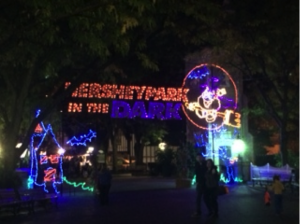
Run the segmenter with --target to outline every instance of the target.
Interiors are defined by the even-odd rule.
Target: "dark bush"
[[[1,168],[0,169],[0,188],[4,189],[7,188],[18,188],[22,186],[22,181],[19,175],[14,171],[6,171],[5,169]]]

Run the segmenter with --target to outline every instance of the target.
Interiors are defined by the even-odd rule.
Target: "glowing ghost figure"
[[[224,95],[226,94],[226,90],[224,88],[210,91],[208,87],[206,87],[206,88],[202,93],[197,99],[197,102],[189,103],[188,107],[187,108],[192,111],[195,111],[196,115],[201,119],[205,118],[205,120],[209,123],[211,123],[215,121],[217,117],[218,113],[218,111],[221,107],[221,103],[219,97]]]

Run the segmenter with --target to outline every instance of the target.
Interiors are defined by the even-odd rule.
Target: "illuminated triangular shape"
[[[34,131],[35,133],[39,133],[43,132],[43,129],[40,124],[38,124],[35,129]]]

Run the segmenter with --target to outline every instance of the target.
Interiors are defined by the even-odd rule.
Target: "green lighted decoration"
[[[224,174],[222,173],[221,172],[220,181],[221,181],[225,183],[226,184],[230,182],[230,178],[226,178]],[[244,181],[242,179],[238,177],[234,177],[234,182],[240,183]],[[196,176],[195,174],[191,182],[191,185],[194,185],[196,182]],[[232,175],[231,173],[230,175]]]
[[[243,140],[240,139],[236,139],[236,141],[235,139],[231,148],[232,149],[232,153],[238,154],[239,153],[243,153],[245,150],[246,146]]]
[[[192,180],[191,183],[193,186],[196,182],[196,175],[195,174]]]
[[[94,188],[92,187],[88,187],[84,185],[87,183],[83,182],[79,183],[73,182],[68,181],[65,176],[64,178],[63,176],[63,179],[66,183],[75,187],[77,187],[82,186],[80,187],[84,190],[87,190],[93,192],[94,190]]]
[[[220,177],[220,181],[224,182],[226,184],[230,182],[230,178],[226,178],[224,174],[222,173]],[[233,182],[237,182],[240,183],[244,181],[240,178],[238,176],[237,178],[236,176],[233,180],[235,181]]]

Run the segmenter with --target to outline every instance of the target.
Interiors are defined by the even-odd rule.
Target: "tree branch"
[[[275,94],[281,102],[284,100],[283,97],[282,97],[274,84],[274,83],[270,78],[266,71],[266,68],[264,59],[261,55],[259,58],[261,59],[259,60],[258,61],[259,64],[261,61],[262,71],[263,69],[263,74],[264,76],[271,85],[273,90],[274,90]]]
[[[70,96],[74,90],[78,87],[81,82],[86,79],[86,75],[85,75],[95,63],[97,63],[98,59],[93,60],[90,64],[86,66],[82,73],[78,74],[68,87],[67,89],[64,89],[64,82],[61,87],[61,88],[65,90],[63,92],[60,96],[55,98],[54,101],[47,106],[41,110],[41,112],[38,117],[34,118],[31,123],[29,127],[23,140],[23,143],[21,147],[17,149],[17,153],[22,153],[26,148],[28,145],[30,141],[31,136],[36,126],[48,116],[56,107],[58,105],[66,99],[66,97]],[[109,61],[103,64],[102,64],[101,68],[98,68],[103,70],[110,63],[112,63]]]

